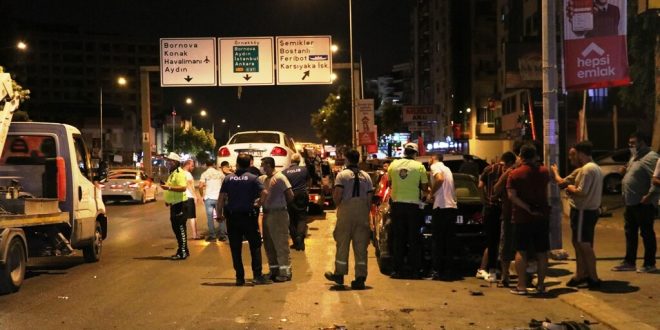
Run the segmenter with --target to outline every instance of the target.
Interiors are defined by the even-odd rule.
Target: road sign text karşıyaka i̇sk
[[[303,40],[291,41],[279,40],[278,45],[279,69],[296,69],[300,70],[329,68],[329,63],[327,63],[329,56],[326,54],[314,54],[313,51],[316,46],[316,40]],[[288,64],[291,62],[302,62],[307,61],[309,62],[302,64]],[[301,49],[300,47],[306,47]]]

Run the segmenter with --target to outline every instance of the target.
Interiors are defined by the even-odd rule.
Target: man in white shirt
[[[593,145],[588,141],[583,141],[575,145],[578,165],[581,166],[574,183],[566,187],[571,207],[570,214],[570,222],[572,230],[572,239],[576,254],[576,274],[566,285],[571,286],[581,286],[585,285],[592,289],[600,287],[601,283],[596,271],[596,258],[593,247],[595,228],[599,215],[599,209],[601,204],[603,179],[602,173],[598,165],[593,162],[591,155]]]
[[[187,219],[189,219],[191,224],[192,240],[200,240],[201,238],[198,234],[196,226],[196,204],[199,200],[199,197],[194,186],[194,179],[192,173],[193,168],[194,170],[194,161],[191,159],[189,159],[184,162],[183,168],[185,173],[187,185],[186,193],[187,199],[185,203],[184,210],[184,214]]]
[[[443,154],[435,154],[430,157],[431,181],[431,190],[428,199],[433,201],[433,207],[432,228],[433,233],[432,268],[433,270],[431,275],[434,280],[439,280],[448,278],[454,249],[455,223],[457,212],[457,204],[453,176],[451,170],[443,164]]]
[[[213,159],[206,162],[207,170],[200,176],[199,188],[204,200],[204,204],[207,217],[207,223],[209,232],[209,236],[206,239],[207,242],[215,242],[217,238],[221,241],[227,241],[227,233],[226,224],[224,221],[220,222],[219,234],[216,236],[214,217],[214,213],[216,206],[222,183],[225,177],[223,173],[215,168]]]

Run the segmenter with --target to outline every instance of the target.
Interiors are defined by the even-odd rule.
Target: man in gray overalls
[[[340,172],[335,179],[335,187],[333,193],[333,199],[337,208],[337,223],[333,234],[336,244],[335,272],[325,272],[325,277],[339,285],[343,285],[345,276],[348,272],[349,247],[352,241],[355,260],[355,280],[351,282],[351,288],[355,290],[364,290],[367,273],[367,249],[371,235],[369,220],[370,203],[373,193],[373,185],[369,175],[365,172],[358,170],[359,154],[356,150],[352,149],[345,154],[348,164],[347,168]]]

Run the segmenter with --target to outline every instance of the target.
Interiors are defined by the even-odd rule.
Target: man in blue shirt
[[[263,202],[266,196],[263,185],[254,174],[247,172],[250,165],[250,155],[240,153],[237,158],[237,172],[227,175],[223,181],[218,200],[218,216],[221,221],[227,221],[228,234],[233,263],[236,274],[236,286],[245,285],[243,264],[241,254],[243,237],[248,239],[252,262],[253,284],[271,284],[262,274],[261,247],[261,235],[259,230],[258,215],[255,211]]]
[[[293,154],[291,161],[292,165],[282,172],[290,182],[294,196],[293,201],[289,203],[288,208],[290,223],[290,233],[293,243],[291,247],[299,251],[305,251],[304,239],[307,233],[307,205],[309,200],[308,187],[311,183],[311,177],[306,167],[300,167],[301,158],[299,154]]]

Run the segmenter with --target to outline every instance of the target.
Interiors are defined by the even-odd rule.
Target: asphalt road
[[[372,248],[370,252],[368,291],[335,290],[323,277],[324,271],[332,270],[335,247],[332,237],[336,214],[329,212],[326,218],[312,223],[306,252],[292,251],[293,281],[263,286],[235,287],[230,253],[227,243],[190,242],[192,257],[184,261],[171,261],[167,258],[174,253],[176,246],[168,219],[168,210],[162,201],[144,205],[126,204],[108,204],[109,224],[109,237],[104,243],[102,260],[95,264],[84,264],[81,255],[40,260],[30,268],[29,276],[18,293],[0,296],[0,329],[57,329],[61,328],[110,329],[181,329],[200,328],[245,329],[330,329],[345,327],[349,329],[393,328],[398,329],[509,329],[526,327],[531,319],[598,321],[570,299],[575,290],[564,289],[563,284],[571,274],[571,261],[554,263],[548,280],[552,294],[539,299],[513,296],[505,289],[489,286],[483,281],[475,279],[472,271],[462,280],[452,282],[393,280],[379,273]],[[244,259],[248,281],[250,277],[248,251],[245,244]],[[608,295],[613,306],[625,294]],[[623,239],[615,227],[609,235]],[[202,233],[206,228],[205,221],[197,221]],[[595,329],[609,328],[601,323],[591,327]],[[201,220],[205,218],[200,204],[198,210]],[[637,285],[632,295],[641,291]]]

